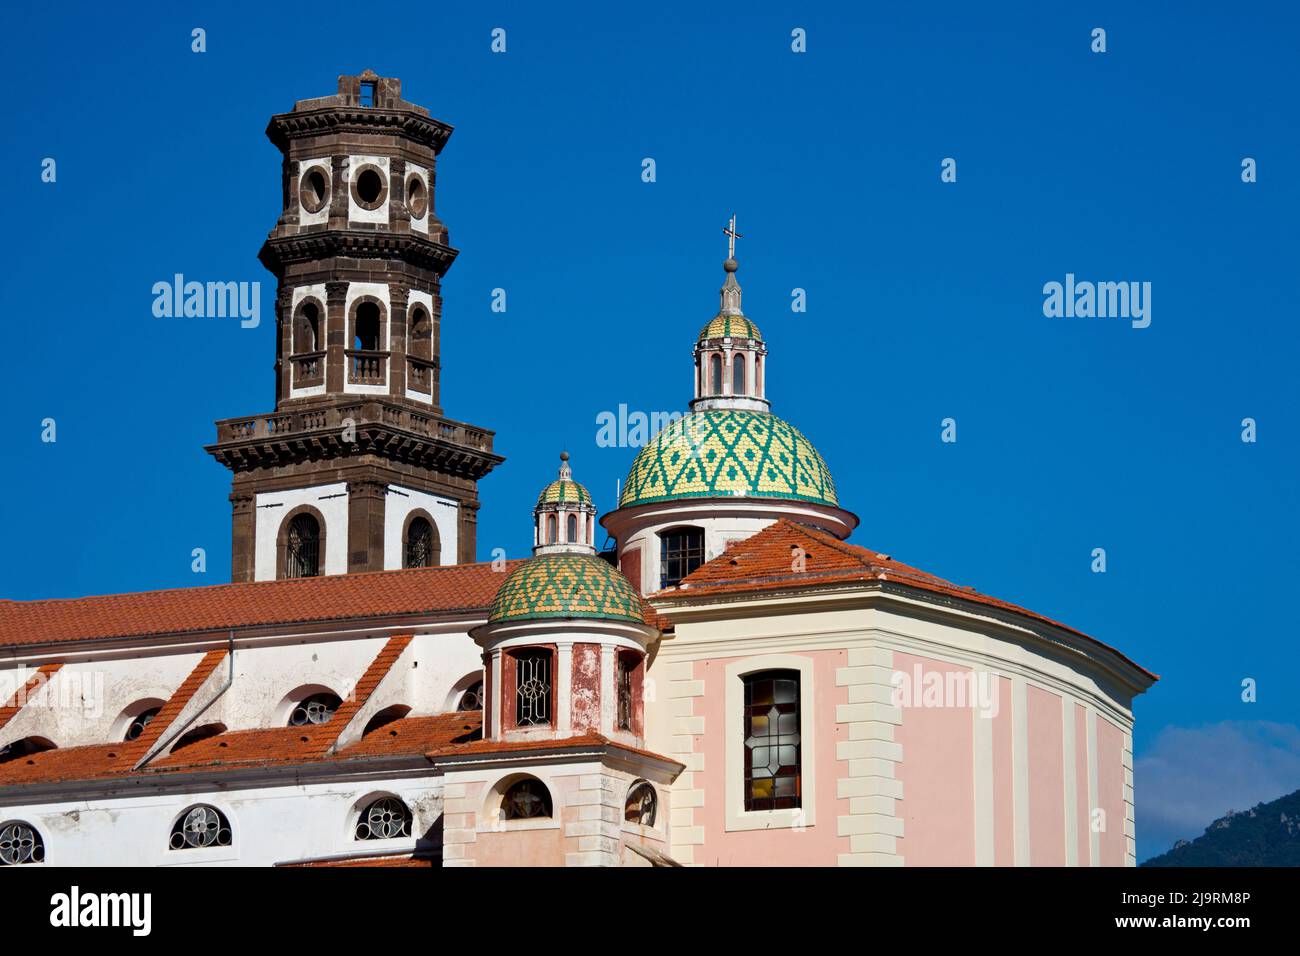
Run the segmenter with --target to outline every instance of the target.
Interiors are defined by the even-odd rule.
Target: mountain
[[[1191,841],[1179,840],[1171,850],[1142,864],[1149,867],[1170,866],[1300,866],[1300,790],[1270,802],[1261,804],[1242,812],[1230,811],[1207,827],[1203,835]]]

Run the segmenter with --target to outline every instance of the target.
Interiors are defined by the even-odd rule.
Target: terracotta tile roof
[[[212,673],[227,658],[227,650],[207,652],[184,681],[172,695],[146,727],[141,735],[133,741],[123,743],[120,747],[131,764],[137,763],[162,739],[162,735],[169,730],[194,695]]]
[[[477,740],[462,742],[451,742],[431,750],[428,755],[435,763],[440,758],[486,754],[523,752],[537,750],[555,750],[611,747],[640,755],[649,757],[684,768],[684,765],[666,756],[620,742],[599,733],[589,733],[583,735],[557,739],[515,740]]]
[[[328,752],[350,720],[363,705],[411,640],[410,634],[390,638],[358,682],[355,692],[327,723],[305,727],[277,727],[231,731],[203,739],[154,760],[133,771],[133,767],[159,739],[207,677],[225,660],[225,650],[208,653],[136,741],[55,749],[0,763],[0,787],[40,783],[52,783],[131,775],[139,777],[182,771],[190,772],[228,768],[312,763],[325,760],[377,756],[420,755],[478,730],[481,720],[477,713],[408,717],[387,724],[331,756]]]
[[[32,693],[45,684],[63,666],[62,662],[42,665],[28,678],[23,687],[17,690],[7,704],[0,708],[0,729],[7,725],[10,720],[18,713],[29,699]]]
[[[381,726],[335,754],[337,759],[416,753],[425,754],[451,745],[458,741],[467,741],[480,734],[482,722],[481,712],[452,712],[438,715],[406,717]]]
[[[506,561],[503,570],[493,570],[492,563],[483,563],[188,588],[54,600],[0,601],[0,646],[18,646],[101,638],[163,635],[359,618],[454,611],[486,611],[509,572],[522,561]]]
[[[650,596],[661,611],[671,614],[673,606],[698,597],[726,594],[759,592],[857,582],[880,582],[911,587],[1010,612],[1069,631],[1116,654],[1155,680],[1157,676],[1124,656],[1121,652],[1074,628],[1040,614],[943,579],[866,548],[844,542],[827,533],[782,518],[750,538],[739,541],[683,579],[677,587],[665,589]],[[802,557],[802,568],[796,571],[796,559]]]

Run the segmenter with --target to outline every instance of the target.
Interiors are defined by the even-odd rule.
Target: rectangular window
[[[783,670],[763,672],[744,676],[744,806],[746,811],[765,811],[800,808],[801,802],[800,672]]]
[[[515,653],[516,682],[515,686],[516,708],[516,726],[548,725],[550,721],[551,685],[550,650],[531,647]]]
[[[372,82],[362,82],[360,85],[360,106],[365,107],[374,107],[375,84]]]
[[[661,534],[660,588],[674,586],[704,563],[704,545],[702,529],[689,527],[669,529]]]

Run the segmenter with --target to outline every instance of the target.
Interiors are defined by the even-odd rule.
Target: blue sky
[[[216,419],[272,410],[273,282],[255,256],[279,211],[279,155],[263,135],[267,118],[365,68],[403,78],[405,95],[457,128],[440,161],[437,208],[461,254],[445,282],[443,401],[447,415],[494,429],[506,464],[482,483],[479,550],[527,553],[532,500],[563,447],[605,511],[635,450],[595,446],[600,411],[682,409],[690,396],[690,343],[717,307],[726,216],[737,213],[745,307],[769,340],[772,407],[815,441],[862,526],[852,540],[1058,618],[1119,647],[1164,679],[1136,705],[1140,858],[1228,809],[1300,787],[1295,711],[1300,658],[1290,606],[1297,572],[1296,212],[1295,15],[1290,9],[1202,4],[935,4],[808,13],[798,5],[484,6],[469,13],[416,4],[395,19],[325,2],[292,10],[269,4],[171,5],[146,14],[104,5],[28,5],[8,13],[2,44],[11,79],[3,162],[10,233],[2,282],[12,344],[6,367],[3,597],[30,598],[224,582],[229,564],[229,474],[204,453]],[[254,330],[227,319],[154,319],[150,287],[178,272],[199,280],[261,280],[264,321]],[[1082,279],[1152,283],[1151,324],[1044,317],[1042,287],[1070,272]],[[1224,749],[1256,748],[1256,768],[1192,809],[1161,802],[1155,768],[1173,759],[1190,781],[1222,773]],[[192,548],[207,548],[208,574],[190,572]],[[1090,30],[1107,29],[1107,53],[1090,52]],[[40,182],[42,158],[57,159],[57,183]],[[1258,161],[1258,183],[1241,182],[1242,158]],[[957,183],[939,181],[943,158],[957,159]],[[489,51],[494,27],[507,29],[507,53]],[[1242,418],[1258,421],[1258,442],[1240,441]],[[207,53],[190,52],[194,26],[207,30]],[[957,420],[957,443],[939,441],[943,418]],[[42,419],[57,420],[57,443],[40,442]],[[790,311],[793,288],[807,289],[807,313]],[[793,28],[807,30],[807,53],[790,51]],[[1239,700],[1246,677],[1258,680],[1258,702]],[[507,289],[508,312],[489,310],[496,287]],[[1106,574],[1089,570],[1096,547],[1107,549]],[[656,160],[657,182],[641,182],[643,158]]]

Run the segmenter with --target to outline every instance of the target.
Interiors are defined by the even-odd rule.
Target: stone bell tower
[[[401,80],[366,73],[339,77],[337,95],[298,101],[292,111],[272,116],[266,134],[282,153],[282,212],[258,257],[277,278],[274,413],[217,422],[217,442],[206,449],[233,472],[232,580],[236,582],[474,561],[478,480],[504,459],[492,452],[493,432],[443,417],[440,390],[441,280],[457,254],[434,210],[436,160],[453,129],[401,97]]]

